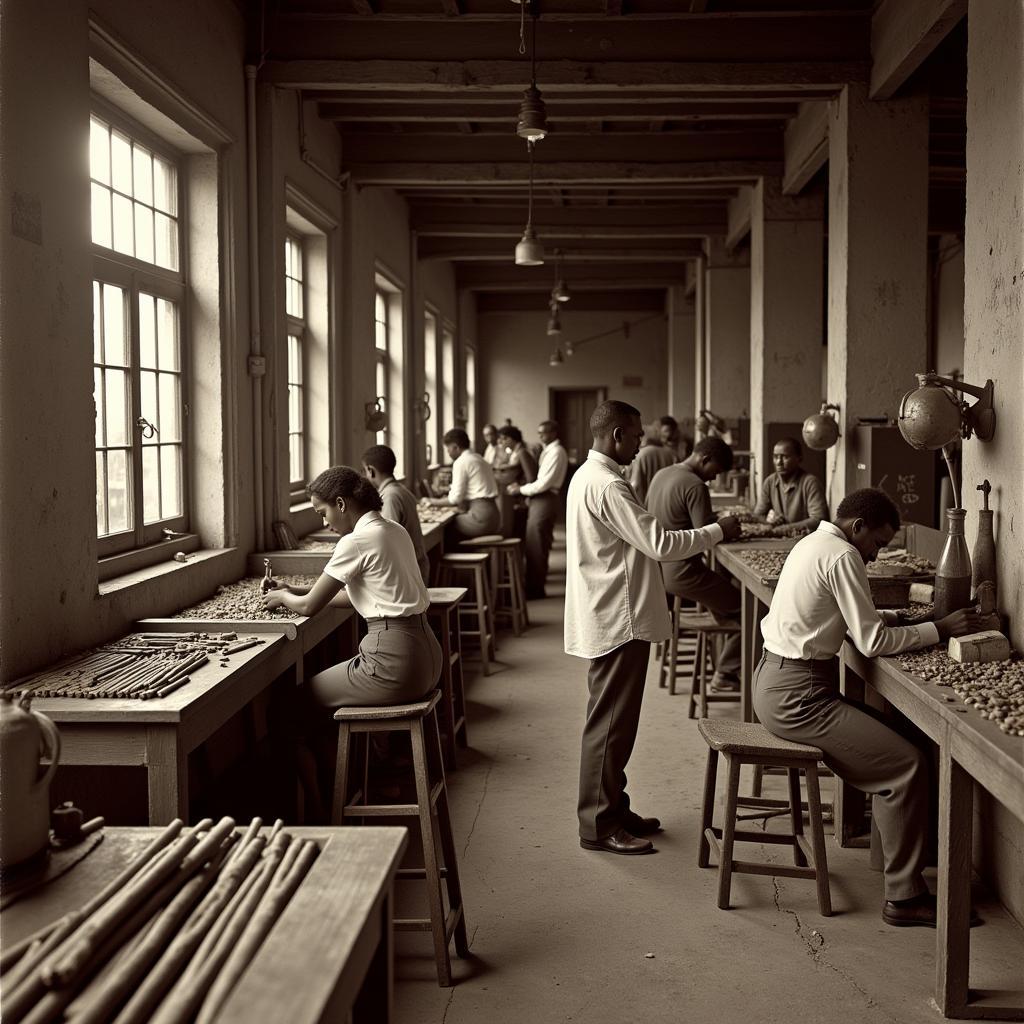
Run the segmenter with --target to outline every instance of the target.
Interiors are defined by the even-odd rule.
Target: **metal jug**
[[[46,848],[49,842],[49,784],[58,764],[61,744],[59,734],[53,722],[44,715],[30,710],[27,698],[16,702],[9,694],[0,694],[0,867],[8,868],[31,858]],[[43,752],[51,759],[48,766],[41,765],[40,757]]]

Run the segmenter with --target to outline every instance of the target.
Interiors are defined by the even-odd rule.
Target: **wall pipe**
[[[257,65],[245,64],[246,86],[247,190],[247,223],[249,254],[249,283],[250,352],[248,360],[248,371],[252,380],[253,428],[253,474],[255,525],[255,546],[258,551],[265,547],[265,526],[263,452],[263,378],[266,368],[262,350],[262,341],[260,325],[260,282],[259,275],[257,165],[256,89]]]

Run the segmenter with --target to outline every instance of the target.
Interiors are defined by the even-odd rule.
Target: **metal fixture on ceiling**
[[[542,244],[536,238],[532,224],[533,202],[533,152],[534,144],[528,141],[527,146],[529,157],[528,196],[528,212],[527,221],[523,235],[515,250],[515,264],[521,266],[535,266],[544,264],[544,252]]]
[[[549,366],[555,367],[560,365],[564,362],[564,358],[560,348],[557,346],[549,358]]]
[[[556,262],[555,267],[555,283],[551,292],[551,301],[559,303],[565,303],[571,300],[571,296],[561,274],[561,251],[557,249],[555,251]]]
[[[556,302],[552,301],[550,305],[550,314],[547,326],[547,335],[554,336],[560,335],[562,330],[559,315],[559,307]]]
[[[536,11],[532,11],[531,64],[531,83],[524,93],[519,112],[516,130],[518,136],[527,140],[528,143],[533,143],[546,137],[547,130],[545,106],[536,82],[536,36],[537,16]]]

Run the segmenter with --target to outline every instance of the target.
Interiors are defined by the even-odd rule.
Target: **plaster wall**
[[[964,364],[964,321],[965,275],[964,250],[962,243],[954,236],[944,236],[941,240],[938,265],[935,272],[933,283],[935,294],[933,306],[935,318],[934,331],[934,356],[928,367],[947,377],[954,371],[962,372]]]
[[[244,439],[251,428],[243,352],[247,332],[244,254],[244,36],[241,15],[233,3],[184,0],[176,5],[72,0],[59,4],[6,0],[0,8],[0,188],[4,213],[0,220],[0,468],[0,629],[3,679],[11,679],[68,652],[115,635],[138,617],[162,613],[210,590],[219,574],[240,575],[244,548],[251,540],[251,479],[245,468],[226,484],[230,466],[247,466]],[[173,85],[186,103],[202,98],[202,110],[228,138],[216,156],[225,205],[215,230],[232,225],[232,239],[221,247],[223,265],[213,266],[213,301],[229,300],[232,336],[223,338],[226,348],[204,363],[201,400],[233,409],[232,421],[214,441],[220,453],[217,481],[196,496],[220,509],[219,523],[204,519],[214,544],[242,544],[236,558],[194,560],[133,587],[98,590],[93,434],[90,206],[88,173],[90,9],[156,77]]]
[[[751,449],[755,454],[759,482],[772,471],[765,442],[765,424],[798,421],[818,410],[823,348],[822,295],[824,271],[823,254],[823,205],[820,195],[803,198],[782,196],[779,183],[763,179],[751,192],[750,395]]]
[[[508,416],[532,441],[536,425],[549,416],[549,387],[607,387],[608,397],[622,400],[639,408],[646,423],[664,413],[667,407],[667,326],[662,316],[632,326],[628,343],[619,329],[623,322],[641,319],[635,312],[572,312],[570,308],[564,315],[561,345],[612,330],[611,336],[588,342],[560,366],[550,367],[547,362],[554,347],[552,338],[546,335],[547,312],[527,313],[482,313],[478,318],[479,375],[482,391],[478,423],[503,423]],[[639,386],[623,386],[624,375],[642,379]]]
[[[851,442],[858,417],[896,416],[901,395],[913,386],[927,356],[927,251],[928,99],[916,95],[885,102],[868,101],[865,86],[848,85],[831,105],[829,128],[828,341],[828,400],[840,405],[841,435],[834,458],[829,460],[831,493],[835,502],[855,486],[857,460]]]
[[[674,286],[668,290],[668,347],[667,351],[668,369],[668,389],[667,408],[680,424],[681,432],[693,437],[693,411],[696,395],[696,312],[694,300],[686,298],[683,286]]]
[[[707,376],[706,407],[728,422],[748,417],[750,408],[750,266],[736,264],[745,259],[745,254],[739,254],[728,263],[720,264],[713,255],[709,261],[706,274],[706,348],[705,371]]]
[[[974,487],[986,477],[993,485],[998,561],[1000,610],[1008,616],[1011,641],[1018,650],[1024,648],[1024,465],[1021,444],[1024,433],[1024,407],[1019,399],[1024,388],[1024,210],[1021,199],[1024,189],[1024,3],[1017,1],[1000,4],[972,4],[969,11],[967,118],[967,208],[965,246],[964,373],[968,382],[982,384],[990,377],[995,383],[996,433],[991,442],[967,441],[963,449],[964,494],[974,496]],[[1024,825],[986,793],[979,802],[981,823],[976,854],[986,875],[995,882],[1002,901],[1024,923]],[[971,543],[976,530],[976,517],[969,515],[967,532]]]

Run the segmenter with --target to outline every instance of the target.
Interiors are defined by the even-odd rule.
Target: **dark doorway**
[[[590,448],[592,439],[589,429],[589,421],[595,407],[607,398],[607,388],[571,388],[551,387],[549,391],[549,406],[551,418],[559,423],[561,440],[568,452],[570,467],[574,467],[584,460]]]

